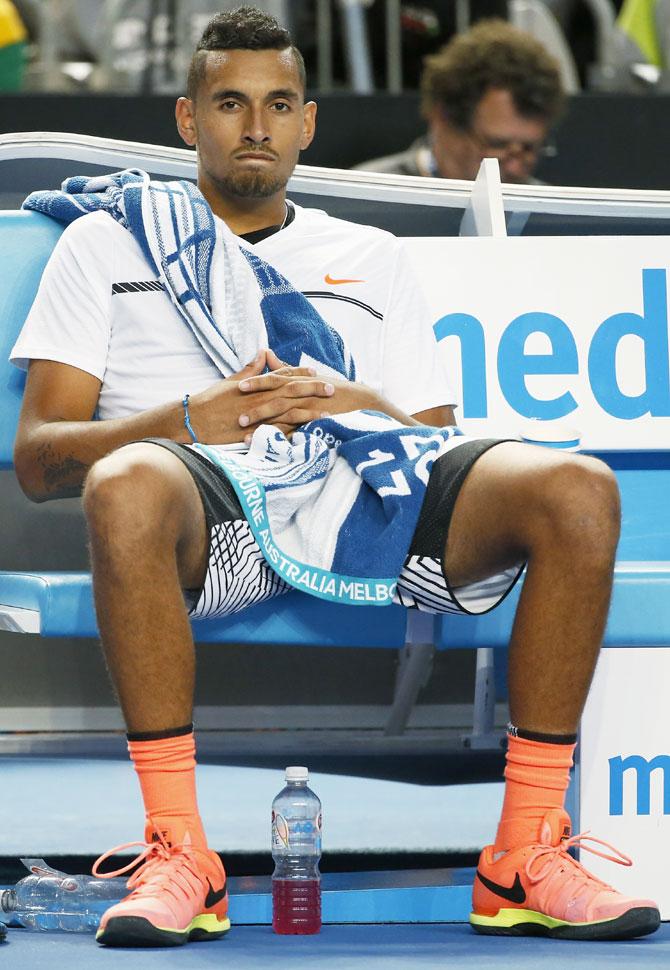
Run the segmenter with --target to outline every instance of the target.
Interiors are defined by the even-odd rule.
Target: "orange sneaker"
[[[628,866],[633,864],[630,859],[603,841],[580,834],[570,838],[570,819],[565,811],[556,809],[547,813],[541,824],[538,842],[504,852],[497,858],[492,845],[485,847],[481,854],[473,889],[473,911],[470,916],[470,924],[479,933],[497,935],[541,935],[565,939],[592,940],[628,939],[653,933],[660,925],[660,910],[652,900],[626,897],[590,873],[568,853],[568,848],[577,846],[616,863]],[[588,847],[585,840],[603,846],[617,854],[610,855]]]
[[[97,860],[92,870],[94,875],[110,878],[124,874],[141,862],[140,868],[129,878],[127,886],[131,894],[108,909],[101,919],[96,939],[100,944],[119,947],[150,946],[178,946],[190,941],[207,941],[221,938],[230,928],[225,870],[217,854],[185,843],[169,844],[164,833],[153,833],[159,841],[129,843],[112,849]],[[128,865],[117,871],[103,874],[98,871],[100,864],[112,854],[134,845],[143,846],[143,851]]]

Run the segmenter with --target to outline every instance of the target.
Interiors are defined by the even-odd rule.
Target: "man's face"
[[[244,50],[213,51],[206,54],[205,74],[194,102],[180,97],[177,106],[177,118],[180,134],[187,144],[198,146],[198,184],[206,195],[209,187],[228,200],[269,198],[284,189],[298,160],[299,152],[310,144],[314,134],[316,104],[303,104],[303,92],[296,63],[290,48],[283,50],[252,51]]]
[[[509,90],[490,87],[476,105],[469,128],[464,131],[453,126],[437,106],[430,117],[430,130],[438,173],[444,178],[475,179],[482,159],[486,157],[498,157],[502,182],[525,183],[531,177],[548,133],[548,126],[544,121],[519,115]]]

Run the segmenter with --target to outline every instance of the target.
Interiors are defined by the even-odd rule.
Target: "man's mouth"
[[[265,153],[249,151],[251,152],[246,152],[235,155],[235,160],[255,160],[272,162],[276,160],[276,156]]]

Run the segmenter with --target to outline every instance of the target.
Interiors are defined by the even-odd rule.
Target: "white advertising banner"
[[[580,739],[580,828],[608,842],[632,858],[635,864],[629,868],[613,864],[587,852],[582,853],[581,862],[595,874],[627,895],[654,899],[660,906],[662,919],[670,919],[670,883],[664,870],[670,838],[670,707],[667,701],[667,686],[670,681],[670,650],[662,648],[611,648],[602,651],[582,721]]]
[[[459,405],[457,420],[471,434],[516,437],[531,420],[562,420],[580,431],[582,448],[610,450],[660,449],[670,447],[670,379],[667,277],[670,264],[670,237],[645,237],[409,238],[406,245],[426,293],[435,320],[434,329]]]

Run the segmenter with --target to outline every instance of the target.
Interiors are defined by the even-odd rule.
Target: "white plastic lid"
[[[531,419],[520,430],[520,438],[526,442],[540,444],[564,450],[578,450],[581,443],[581,431],[562,419],[548,420]]]
[[[290,766],[286,768],[285,775],[285,780],[288,782],[304,782],[308,781],[309,776],[307,767],[301,766]]]

